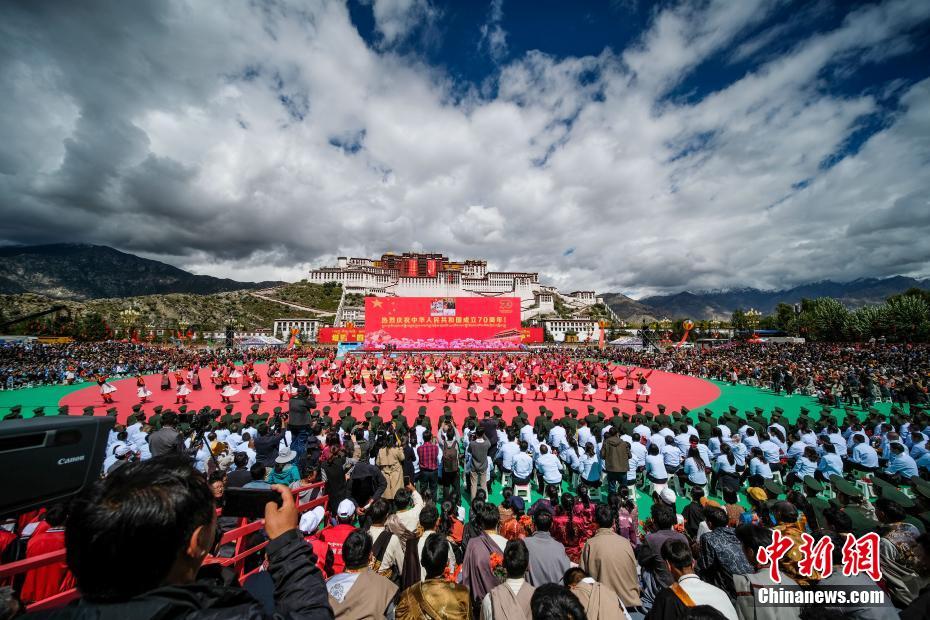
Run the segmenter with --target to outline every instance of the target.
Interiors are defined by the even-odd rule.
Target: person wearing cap
[[[300,473],[295,463],[296,452],[286,447],[279,451],[272,469],[268,474],[268,479],[269,484],[279,484],[289,486],[301,479]]]
[[[334,558],[332,550],[326,542],[319,539],[318,532],[319,527],[324,518],[325,510],[323,506],[318,506],[313,509],[306,512],[301,516],[299,523],[299,528],[305,539],[312,547],[316,560],[317,567],[326,579],[334,574],[333,566]]]
[[[341,573],[346,568],[342,552],[343,545],[350,534],[356,530],[355,523],[357,505],[350,499],[343,499],[338,505],[335,512],[336,524],[325,528],[319,533],[319,539],[327,543],[333,553],[333,574]]]

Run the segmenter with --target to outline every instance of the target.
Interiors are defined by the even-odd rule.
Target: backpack
[[[459,455],[458,449],[454,441],[444,446],[442,454],[442,466],[444,472],[454,472],[458,471],[459,467],[458,459]]]

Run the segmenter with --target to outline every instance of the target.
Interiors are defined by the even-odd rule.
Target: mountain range
[[[165,263],[136,256],[105,246],[81,244],[52,244],[48,245],[0,247],[0,294],[34,293],[57,299],[82,300],[176,293],[211,294],[231,291],[262,289],[281,284],[280,282],[241,282],[229,279],[193,274]]]
[[[686,291],[674,294],[651,296],[636,300],[619,293],[607,293],[603,295],[605,301],[622,320],[638,320],[642,317],[708,319],[729,319],[735,309],[747,310],[753,308],[765,314],[771,314],[778,303],[794,304],[803,300],[824,297],[835,298],[849,308],[880,304],[890,296],[901,293],[911,288],[930,289],[930,279],[921,280],[903,276],[894,276],[886,278],[865,278],[843,283],[828,280],[806,284],[783,290],[764,290],[748,288],[694,292]]]
[[[193,274],[165,263],[132,255],[106,246],[82,244],[51,244],[47,245],[0,247],[0,294],[34,293],[49,298],[78,301],[171,294],[191,294],[200,295],[281,287],[282,281],[246,282]],[[622,319],[633,322],[665,318],[728,319],[734,310],[754,308],[768,315],[779,302],[795,303],[804,298],[832,297],[851,308],[880,303],[890,296],[912,288],[930,288],[930,279],[921,280],[901,275],[887,278],[865,278],[843,283],[826,280],[782,290],[763,290],[752,288],[677,293],[633,299],[622,293],[603,293],[604,302]]]

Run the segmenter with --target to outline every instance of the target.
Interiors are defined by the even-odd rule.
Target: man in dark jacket
[[[311,412],[316,406],[316,401],[306,385],[299,385],[296,396],[289,401],[288,412],[288,428],[291,432],[292,440],[292,448],[297,455],[297,463],[302,475],[306,473],[304,470],[305,466],[306,442],[310,432]]]
[[[607,474],[608,483],[610,492],[616,492],[618,486],[626,486],[628,481],[629,461],[631,454],[630,446],[625,440],[621,438],[616,428],[611,428],[608,432],[601,449],[601,456],[604,461],[604,468]]]
[[[333,618],[326,591],[313,551],[297,530],[298,514],[291,494],[285,486],[274,487],[282,496],[282,506],[269,502],[265,508],[265,531],[270,541],[266,549],[269,575],[274,583],[274,613],[268,613],[261,603],[240,587],[196,579],[202,563],[214,544],[217,521],[210,486],[185,458],[164,457],[127,465],[94,486],[74,502],[66,527],[67,560],[82,598],[72,605],[35,616],[59,619],[176,618],[194,619]],[[129,556],[136,558],[130,571],[125,568]]]
[[[258,427],[258,437],[254,440],[254,444],[256,455],[256,462],[270,467],[274,466],[278,453],[280,442],[284,435],[283,431],[279,430],[273,434],[266,423],[261,423]]]

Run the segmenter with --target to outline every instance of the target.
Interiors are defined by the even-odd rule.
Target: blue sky
[[[299,278],[308,267],[330,263],[334,257],[419,249],[489,259],[494,268],[541,271],[544,281],[561,286],[642,294],[747,286],[776,289],[814,280],[930,274],[930,2],[915,0],[848,2],[770,0],[588,1],[289,0],[213,3],[174,0],[127,3],[99,0],[75,4],[40,0],[0,4],[0,170],[0,243],[93,242],[164,260],[196,272],[254,280]]]

